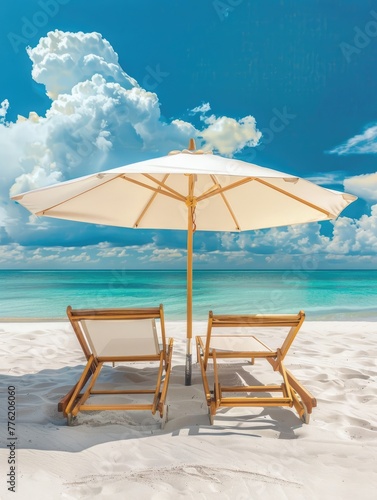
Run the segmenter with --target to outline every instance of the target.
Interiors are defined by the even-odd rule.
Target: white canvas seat
[[[130,319],[105,320],[100,321],[96,320],[82,320],[81,323],[87,339],[94,355],[98,357],[138,356],[153,355],[158,355],[160,351],[157,334],[155,319],[151,319],[129,320]]]

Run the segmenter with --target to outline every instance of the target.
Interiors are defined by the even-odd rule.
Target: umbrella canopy
[[[12,198],[36,215],[122,227],[187,230],[187,346],[186,385],[191,383],[192,293],[192,260],[193,234],[195,230],[220,231],[240,231],[267,228],[325,220],[335,219],[345,207],[355,200],[356,196],[323,188],[302,178],[249,163],[196,150],[192,140],[188,150],[174,151],[166,156],[127,165],[18,195]]]

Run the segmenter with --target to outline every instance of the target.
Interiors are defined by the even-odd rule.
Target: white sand
[[[84,358],[69,323],[0,323],[1,394],[0,435],[0,498],[43,499],[175,499],[179,498],[248,500],[252,498],[283,499],[376,499],[377,476],[377,322],[306,322],[296,339],[285,365],[317,397],[318,407],[313,409],[310,425],[303,424],[293,409],[279,408],[223,409],[216,416],[214,426],[210,426],[198,366],[193,365],[193,385],[188,387],[183,386],[185,350],[184,323],[167,323],[167,334],[175,338],[172,376],[168,395],[169,420],[164,429],[160,430],[159,419],[146,412],[108,412],[80,414],[77,426],[67,427],[65,419],[57,411],[57,402],[76,381],[82,369]],[[9,470],[7,440],[7,388],[14,384],[17,394],[17,494],[7,492],[6,475]],[[269,369],[264,360],[255,365],[255,377]],[[134,374],[141,379],[149,377],[150,367]],[[205,332],[205,324],[196,323],[194,334]],[[115,372],[109,367],[105,375],[109,378]]]

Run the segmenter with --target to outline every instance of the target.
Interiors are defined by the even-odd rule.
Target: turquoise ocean
[[[306,312],[307,320],[377,320],[377,271],[312,271],[298,270],[276,271],[211,271],[194,271],[193,302],[194,320],[206,320],[209,310],[219,313],[294,313],[302,309]],[[75,308],[130,307],[156,306],[163,302],[166,320],[185,320],[186,302],[186,271],[146,271],[124,270],[82,271],[8,271],[0,271],[0,318],[64,318],[66,307],[70,305]]]

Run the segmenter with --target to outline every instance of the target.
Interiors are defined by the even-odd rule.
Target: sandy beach
[[[168,395],[169,419],[162,430],[159,417],[143,412],[108,412],[80,414],[75,426],[69,427],[57,408],[57,402],[77,380],[83,368],[84,357],[69,322],[0,322],[1,436],[0,461],[1,465],[0,498],[77,499],[101,498],[124,499],[216,498],[237,500],[255,498],[303,499],[374,498],[377,485],[376,459],[377,449],[377,322],[305,322],[286,359],[286,366],[317,397],[318,407],[314,408],[309,425],[303,424],[292,408],[247,408],[221,409],[210,427],[198,365],[194,363],[192,386],[184,387],[185,327],[184,322],[167,322],[167,334],[175,339],[171,378]],[[7,424],[7,389],[14,385],[16,394],[16,495],[7,490],[10,451]],[[150,366],[141,366],[135,376],[147,380],[152,375]],[[255,377],[268,372],[262,360],[255,365]],[[194,334],[204,334],[206,324],[201,322],[194,325]],[[114,370],[109,367],[104,376],[110,380]]]

